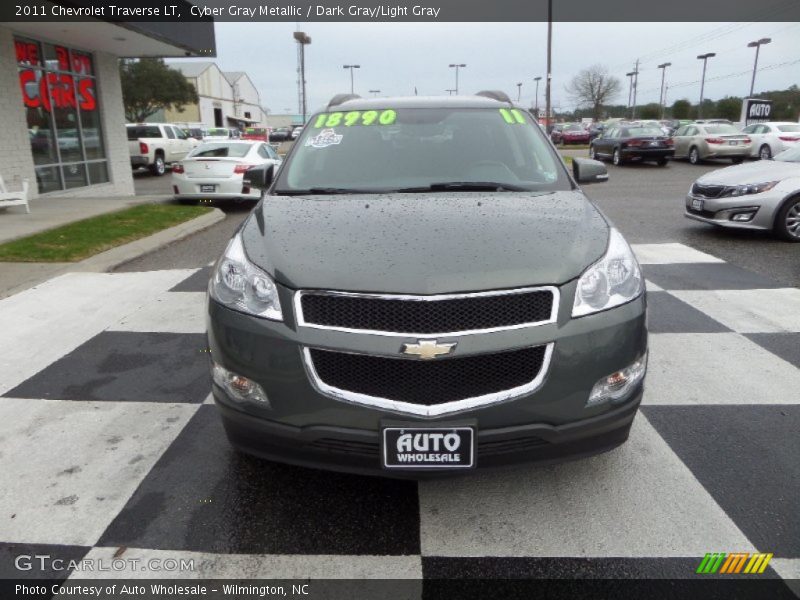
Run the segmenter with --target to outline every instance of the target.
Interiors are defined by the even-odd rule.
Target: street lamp
[[[714,57],[717,55],[714,53],[707,53],[702,55],[698,55],[697,59],[703,60],[703,68],[701,81],[700,102],[698,109],[698,118],[702,118],[702,110],[704,91],[704,85],[706,70],[707,62],[708,58]]]
[[[539,118],[538,97],[539,81],[543,78],[540,76],[534,78],[535,83],[536,81],[535,103],[535,108],[537,120]]]
[[[455,94],[458,95],[458,87],[459,89],[458,80],[458,76],[459,68],[464,68],[468,65],[461,63],[459,64],[449,64],[449,68],[455,68]]]
[[[345,69],[349,69],[350,71],[351,87],[351,94],[355,93],[354,92],[354,79],[353,75],[354,69],[359,69],[361,65],[354,64],[352,65],[343,65],[344,70]]]
[[[666,102],[664,94],[665,72],[666,68],[672,64],[670,62],[666,62],[657,66],[662,70],[662,76],[660,97],[661,111],[661,119],[664,119],[665,107]]]
[[[448,92],[448,95],[451,95],[457,91],[454,89],[447,89],[444,91]]]
[[[376,96],[382,91],[378,89],[372,89],[368,91]]]
[[[757,69],[760,46],[768,44],[772,41],[771,38],[760,38],[762,39],[748,43],[747,47],[755,47],[756,49],[755,60],[749,96],[752,97],[754,90],[754,85],[756,74]]]
[[[629,72],[625,74],[629,79],[629,93],[627,105],[627,109],[631,107],[632,94],[633,84],[633,77],[635,74],[635,72]]]
[[[305,50],[305,46],[311,44],[311,37],[304,32],[300,31],[295,31],[292,36],[298,44],[299,95],[300,95],[299,109],[302,114],[302,121],[304,124],[306,120],[307,108],[306,86],[305,73],[305,62],[304,58]]]
[[[516,84],[518,88],[518,97],[517,99],[519,103],[521,96],[521,88],[523,84],[522,82],[519,82]]]

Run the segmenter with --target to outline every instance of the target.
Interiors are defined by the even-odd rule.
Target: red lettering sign
[[[53,108],[64,109],[80,107],[84,111],[96,111],[97,105],[93,79],[82,79],[78,80],[76,97],[75,81],[72,75],[49,72],[39,79],[38,85],[33,85],[36,81],[36,72],[32,70],[22,70],[20,74],[20,83],[25,106],[31,108],[43,108],[48,112]]]
[[[38,46],[39,44],[15,40],[15,50],[18,63],[36,66],[40,65]]]

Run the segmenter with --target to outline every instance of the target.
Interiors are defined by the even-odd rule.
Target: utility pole
[[[661,115],[661,119],[664,119],[665,109],[665,98],[664,94],[665,78],[665,73],[666,67],[671,66],[671,62],[667,62],[662,64],[658,65],[658,68],[662,69],[661,91],[660,93]]]
[[[712,57],[717,55],[714,53],[707,53],[702,55],[698,55],[697,58],[703,60],[703,67],[701,83],[700,98],[700,102],[698,108],[698,118],[702,118],[703,103],[704,93],[704,85],[706,72],[707,60]]]
[[[762,38],[758,40],[748,43],[747,47],[755,47],[756,49],[755,59],[749,97],[752,97],[754,92],[754,86],[757,69],[759,54],[760,46],[768,44],[772,41],[771,38]]]
[[[637,58],[634,71],[633,78],[633,96],[632,115],[632,119],[635,119],[636,114],[637,98],[638,79],[639,69],[639,59]]]
[[[547,130],[552,131],[551,114],[551,93],[552,71],[552,30],[553,16],[552,12],[553,4],[552,0],[548,0],[548,18],[547,41],[547,63],[546,86],[546,108]]]
[[[518,96],[517,101],[519,102],[521,98],[521,92],[522,82],[519,82],[516,84],[518,88]]]
[[[626,75],[629,79],[629,92],[627,104],[626,108],[630,108],[632,104],[632,97],[633,81],[634,71],[626,73]]]
[[[302,115],[302,120],[305,125],[307,111],[307,102],[305,72],[304,48],[311,43],[311,38],[305,32],[296,31],[292,34],[298,45],[298,72],[299,76],[298,81],[299,109]]]
[[[459,74],[459,68],[464,68],[468,65],[461,63],[456,63],[448,65],[451,68],[455,68],[455,94],[458,95],[459,83],[458,72]]]
[[[539,112],[538,97],[539,81],[543,78],[540,76],[534,78],[535,83],[536,81],[535,102],[535,109],[537,121],[539,118]]]

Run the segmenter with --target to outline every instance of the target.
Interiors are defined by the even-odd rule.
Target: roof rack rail
[[[512,102],[508,95],[505,92],[497,90],[482,90],[475,95],[493,99],[498,101],[507,103],[512,105]]]
[[[346,93],[342,93],[334,96],[329,102],[327,106],[329,108],[339,105],[347,101],[355,99],[359,99],[362,97],[356,94]]]

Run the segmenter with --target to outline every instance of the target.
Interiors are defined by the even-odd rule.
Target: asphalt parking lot
[[[691,578],[706,552],[773,553],[764,578],[800,579],[800,444],[800,296],[796,247],[761,236],[726,235],[689,222],[681,216],[683,192],[704,169],[678,163],[665,167],[609,167],[611,182],[586,189],[628,236],[642,264],[648,287],[649,366],[642,406],[626,444],[602,455],[554,466],[524,466],[420,483],[324,472],[268,462],[237,454],[229,446],[211,398],[204,310],[210,265],[247,212],[246,205],[225,205],[226,219],[214,227],[130,263],[113,273],[71,273],[0,301],[0,328],[13,352],[0,360],[0,487],[0,565],[25,552],[65,559],[185,560],[184,566],[166,577],[447,579],[464,577]],[[51,577],[155,577],[166,573],[127,564],[117,572],[46,572]],[[150,194],[168,190],[169,179],[137,176],[137,190]],[[370,598],[438,597],[412,589],[380,589]],[[772,589],[769,598],[792,598],[787,588]],[[57,305],[51,319],[41,317]]]
[[[586,192],[615,223],[631,243],[678,242],[716,256],[728,262],[766,275],[789,286],[800,287],[800,245],[783,242],[761,232],[732,231],[710,226],[683,218],[684,198],[691,184],[704,173],[731,165],[726,161],[714,161],[696,167],[683,161],[673,161],[663,168],[651,164],[629,165],[618,167],[608,164],[609,182],[585,187]],[[247,204],[229,203],[221,206],[229,218],[211,229],[160,252],[125,265],[122,270],[140,270],[149,268],[198,267],[216,258],[235,228],[248,212]],[[170,194],[169,175],[155,178],[145,171],[138,171],[135,176],[136,194]]]

